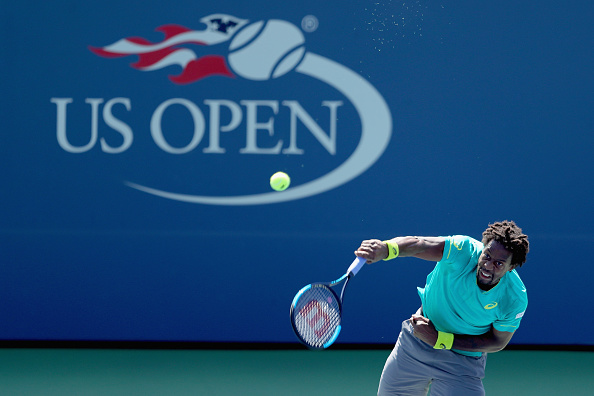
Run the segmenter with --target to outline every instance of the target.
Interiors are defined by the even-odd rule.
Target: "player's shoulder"
[[[512,269],[507,275],[508,293],[512,295],[517,297],[517,299],[522,300],[527,300],[527,290],[517,271]]]
[[[463,235],[452,235],[445,238],[443,259],[446,260],[454,259],[459,256],[462,255],[479,256],[483,249],[483,243],[469,236]]]
[[[528,304],[527,290],[518,273],[514,269],[505,276],[505,299],[504,297],[506,310],[513,311],[524,311]]]

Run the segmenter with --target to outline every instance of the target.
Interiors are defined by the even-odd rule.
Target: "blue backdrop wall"
[[[289,323],[288,307],[296,291],[307,282],[333,280],[345,270],[361,240],[402,235],[480,235],[489,222],[513,218],[530,237],[531,249],[527,263],[519,271],[529,292],[529,307],[512,344],[592,344],[590,311],[593,301],[588,289],[591,279],[593,147],[592,6],[583,2],[357,1],[170,1],[107,1],[7,2],[1,15],[0,110],[2,117],[0,152],[3,164],[0,221],[0,340],[134,340],[220,342],[296,342]],[[408,258],[365,267],[350,286],[340,343],[394,343],[401,322],[419,307],[416,287],[422,285],[433,264]],[[292,186],[280,194],[269,189],[268,178],[278,170],[292,175]]]

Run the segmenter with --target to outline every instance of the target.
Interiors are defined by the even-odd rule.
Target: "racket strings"
[[[299,299],[293,311],[293,320],[296,330],[305,343],[315,348],[322,348],[329,341],[333,338],[335,333],[341,322],[340,313],[340,305],[336,298],[335,294],[328,288],[322,285],[316,285],[303,293]]]

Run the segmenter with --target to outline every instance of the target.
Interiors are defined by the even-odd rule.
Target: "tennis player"
[[[491,223],[482,235],[482,242],[467,236],[458,235],[446,237],[397,237],[387,241],[374,240],[364,240],[354,254],[366,259],[368,264],[398,257],[413,257],[438,262],[427,278],[425,288],[418,288],[422,306],[409,319],[404,321],[395,347],[386,362],[379,384],[378,395],[427,395],[430,389],[432,396],[444,396],[485,395],[483,383],[487,353],[500,351],[508,344],[519,325],[527,306],[526,290],[516,270],[525,262],[529,247],[528,238],[513,221]]]

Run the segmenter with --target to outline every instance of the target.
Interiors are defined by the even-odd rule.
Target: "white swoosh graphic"
[[[301,199],[334,189],[348,182],[363,173],[379,159],[385,150],[389,142],[392,129],[392,120],[389,108],[379,92],[368,82],[360,76],[343,65],[318,55],[308,52],[301,63],[295,70],[303,74],[308,75],[328,84],[343,94],[354,106],[357,110],[361,121],[362,131],[360,142],[349,158],[338,167],[326,174],[305,184],[291,188],[282,192],[272,192],[260,194],[237,196],[200,196],[169,192],[141,185],[131,182],[124,182],[129,186],[144,192],[165,198],[184,202],[228,206],[269,204]]]

